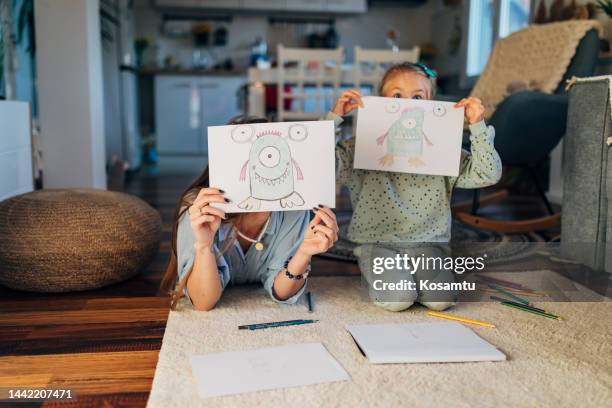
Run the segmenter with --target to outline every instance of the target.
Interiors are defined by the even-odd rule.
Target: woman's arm
[[[305,279],[291,279],[285,275],[287,269],[290,274],[295,276],[304,274],[308,268],[312,256],[316,254],[326,252],[338,239],[338,227],[335,215],[331,209],[320,205],[319,208],[312,209],[316,214],[306,230],[302,242],[288,264],[286,269],[284,268],[277,274],[272,288],[274,296],[281,301],[289,299],[297,293],[305,283]]]
[[[193,265],[186,284],[189,295],[194,306],[198,310],[211,310],[219,300],[222,290],[222,284],[213,245],[214,238],[219,228],[222,219],[225,219],[225,212],[209,205],[211,203],[223,203],[229,201],[223,197],[223,191],[212,188],[203,188],[199,193],[193,204],[189,209],[190,224],[195,239],[194,246],[194,258]]]
[[[283,268],[277,275],[273,287],[273,293],[277,299],[283,301],[288,299],[295,295],[304,285],[305,281],[304,279],[296,280],[289,279],[285,274],[285,269]],[[311,256],[299,250],[294,256],[293,256],[288,264],[287,269],[293,276],[301,275],[305,273],[311,260]]]
[[[222,285],[216,261],[216,256],[212,246],[207,246],[197,242],[194,244],[195,250],[195,256],[193,268],[187,282],[187,288],[190,297],[194,305],[195,309],[206,311],[212,310],[220,298],[222,291]]]

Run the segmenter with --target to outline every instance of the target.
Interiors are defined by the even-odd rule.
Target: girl
[[[295,303],[304,290],[312,256],[327,251],[338,238],[338,227],[334,213],[328,208],[321,205],[314,209],[315,217],[309,222],[309,211],[273,212],[256,212],[228,215],[209,204],[229,202],[221,189],[209,186],[208,168],[193,182],[182,195],[177,207],[172,240],[172,254],[162,282],[161,287],[172,294],[172,310],[184,292],[196,310],[210,310],[215,306],[228,283],[236,284],[261,282],[273,300],[280,303]],[[228,124],[264,123],[265,119],[239,117]],[[172,292],[178,277],[179,284]]]
[[[412,275],[406,273],[405,269],[391,268],[376,278],[372,275],[373,262],[383,258],[393,258],[407,256],[443,258],[448,254],[444,244],[451,240],[451,194],[454,187],[465,188],[480,188],[496,184],[501,176],[501,161],[494,147],[494,128],[484,124],[484,107],[480,100],[471,97],[463,99],[455,104],[455,108],[464,107],[470,131],[471,152],[462,151],[459,176],[451,177],[353,169],[354,140],[340,142],[336,148],[336,169],[338,182],[349,187],[354,210],[347,237],[361,245],[355,249],[361,271],[372,287],[372,279],[383,279],[387,281],[408,279],[414,282],[417,289],[374,293],[376,304],[393,311],[405,310],[416,301],[436,310],[443,310],[454,304],[455,296],[452,292],[419,290],[419,281],[440,282],[453,282],[454,272],[440,268],[435,271],[420,269]],[[433,99],[435,73],[422,64],[402,63],[388,69],[382,78],[379,94],[385,97],[423,99]],[[342,122],[342,118],[359,106],[364,107],[358,90],[348,90],[340,96],[331,112],[325,116],[324,120],[333,120],[338,127]]]

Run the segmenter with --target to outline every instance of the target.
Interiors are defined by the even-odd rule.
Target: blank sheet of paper
[[[356,325],[346,326],[348,330],[360,348],[371,363],[408,363],[494,361],[506,360],[506,356],[495,347],[461,324],[452,322],[453,323],[420,323]]]
[[[234,352],[225,352],[191,356],[191,368],[197,384],[199,395],[204,398],[273,389],[309,385],[330,382],[349,380],[349,375],[321,343],[306,343],[276,347]]]

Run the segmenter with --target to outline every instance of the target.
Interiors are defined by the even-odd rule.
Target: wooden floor
[[[139,275],[125,282],[97,290],[64,294],[40,294],[15,291],[0,286],[0,388],[39,387],[58,389],[71,388],[78,398],[71,404],[52,402],[26,404],[22,403],[17,406],[141,407],[146,405],[169,312],[169,299],[158,287],[169,253],[173,209],[181,190],[192,181],[192,176],[168,175],[170,176],[138,177],[127,185],[127,192],[140,196],[161,213],[164,225],[160,252],[152,263]],[[333,271],[339,274],[358,273],[355,265],[325,260],[315,260],[313,269]],[[13,405],[0,402],[0,407]]]
[[[0,389],[7,387],[41,387],[57,389],[71,388],[78,399],[71,404],[62,406],[137,407],[145,406],[151,385],[168,315],[168,298],[157,289],[168,257],[172,212],[181,190],[190,183],[192,176],[168,175],[149,177],[137,177],[127,185],[127,192],[141,197],[161,212],[164,224],[163,237],[158,256],[141,274],[125,282],[97,290],[77,293],[61,294],[37,294],[14,291],[0,287]],[[313,261],[313,271],[324,271],[330,274],[347,274],[358,273],[356,265],[341,262],[317,259]],[[19,406],[61,406],[56,403],[46,402]]]

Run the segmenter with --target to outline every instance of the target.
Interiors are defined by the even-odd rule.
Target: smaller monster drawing
[[[396,158],[406,158],[410,166],[421,166],[425,164],[421,158],[423,151],[423,143],[425,142],[429,146],[433,145],[423,130],[424,110],[419,107],[410,107],[403,110],[399,118],[393,122],[387,132],[376,139],[377,144],[382,145],[387,139],[386,154],[378,160],[382,166],[391,166]]]
[[[259,210],[263,201],[279,201],[281,208],[290,208],[303,205],[305,202],[301,195],[294,189],[294,166],[296,180],[303,180],[303,174],[298,164],[292,157],[290,147],[286,139],[296,142],[304,141],[308,136],[307,128],[300,124],[291,125],[287,134],[284,138],[280,130],[268,130],[256,134],[253,125],[240,125],[232,130],[232,139],[237,143],[252,143],[248,159],[241,168],[239,179],[244,182],[248,169],[250,188],[250,196],[239,203],[238,207],[247,210]]]

